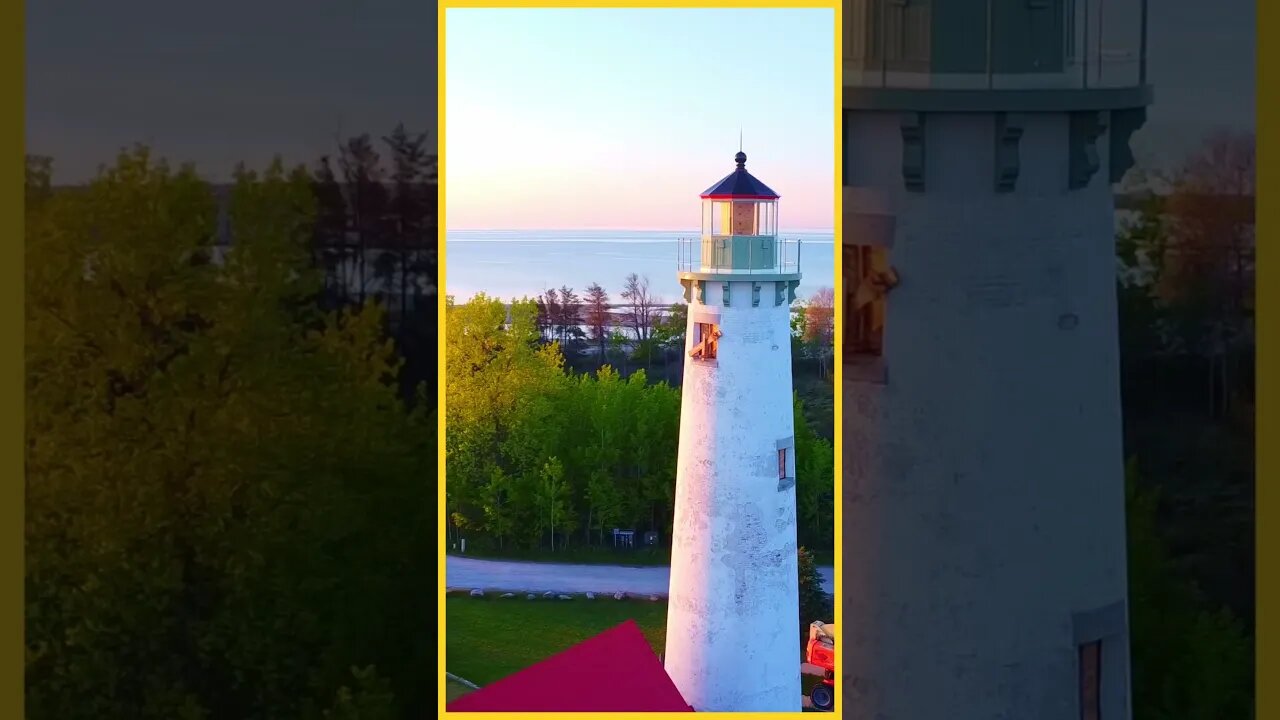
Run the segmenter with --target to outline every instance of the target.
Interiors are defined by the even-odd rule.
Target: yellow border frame
[[[3,85],[8,96],[19,101],[6,112],[4,134],[11,138],[11,164],[0,182],[0,194],[7,209],[1,214],[5,228],[1,268],[8,279],[1,284],[4,299],[0,304],[3,314],[4,334],[18,339],[4,344],[3,359],[4,390],[0,394],[4,398],[6,421],[2,454],[7,471],[1,474],[0,510],[5,534],[0,565],[7,580],[0,592],[0,612],[4,619],[0,642],[6,648],[0,685],[0,717],[24,718],[25,621],[23,580],[25,537],[24,510],[24,414],[25,378],[23,344],[24,334],[24,229],[25,139],[23,131],[25,100],[25,70],[24,3],[5,3],[0,18],[10,39],[3,46]]]
[[[446,67],[445,63],[446,15],[449,9],[492,8],[619,8],[828,9],[833,11],[834,122],[833,189],[835,275],[833,285],[837,298],[841,297],[842,180],[840,171],[843,152],[842,116],[843,24],[841,0],[691,0],[687,2],[635,0],[440,0],[438,7],[437,67],[438,77],[439,183],[438,244],[439,266],[438,321],[442,337],[438,347],[438,512],[441,526],[438,554],[438,716],[444,718],[465,718],[469,720],[520,718],[559,719],[564,713],[486,713],[446,711],[445,641],[446,631],[445,594],[446,587],[445,486],[445,344],[443,340],[447,280],[445,205],[443,201],[447,174],[445,104]],[[838,349],[835,361],[834,426],[834,500],[835,532],[833,565],[835,606],[834,621],[838,627],[842,621],[842,528],[842,372]],[[641,719],[664,717],[671,718],[689,717],[686,713],[588,713],[575,716],[601,716]],[[798,717],[804,713],[742,713],[715,713],[726,719]],[[841,302],[835,304],[835,338],[841,337]],[[838,717],[842,711],[842,694],[837,687],[834,715]],[[841,678],[840,658],[837,654],[836,677]]]
[[[1255,590],[1256,594],[1255,655],[1255,718],[1270,718],[1280,715],[1280,685],[1262,680],[1264,673],[1269,675],[1280,662],[1277,634],[1280,592],[1275,565],[1275,548],[1280,542],[1280,529],[1276,519],[1280,489],[1270,483],[1276,480],[1280,463],[1280,446],[1262,439],[1280,437],[1280,382],[1263,368],[1280,368],[1280,287],[1265,279],[1273,276],[1280,253],[1280,208],[1273,202],[1255,202],[1256,239],[1255,318],[1256,345],[1255,504]],[[1255,197],[1275,197],[1280,194],[1280,97],[1273,92],[1258,92],[1259,88],[1280,86],[1280,45],[1270,42],[1273,33],[1280,33],[1280,7],[1275,1],[1256,2],[1257,22],[1256,66],[1257,146]]]

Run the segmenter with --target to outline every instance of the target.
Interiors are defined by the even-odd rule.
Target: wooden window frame
[[[690,357],[696,362],[714,363],[718,358],[718,341],[722,334],[719,329],[718,323],[711,320],[699,318],[695,322],[695,333],[693,347],[690,351]],[[713,335],[709,338],[707,337],[709,331]]]
[[[887,381],[885,362],[885,326],[874,332],[871,326],[878,311],[887,323],[889,298],[885,295],[858,309],[855,304],[860,284],[870,280],[869,268],[874,266],[873,258],[876,253],[884,253],[884,264],[890,268],[891,283],[889,289],[896,285],[896,272],[892,269],[889,246],[873,244],[845,244],[842,249],[843,272],[847,282],[843,289],[842,358],[846,379],[883,383]]]
[[[897,275],[891,261],[897,225],[895,203],[884,190],[871,187],[846,186],[843,191],[843,211],[844,215],[841,260],[841,335],[839,343],[843,381],[886,383],[888,378],[886,361],[887,337],[882,333],[877,347],[868,348],[861,342],[863,324],[867,323],[871,310],[854,311],[854,299],[861,276],[860,271],[871,252],[885,252],[885,262],[891,274],[890,288],[897,284]],[[890,298],[882,298],[886,323]]]

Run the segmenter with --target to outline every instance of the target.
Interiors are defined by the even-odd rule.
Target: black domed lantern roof
[[[740,151],[735,155],[736,169],[717,183],[702,193],[700,197],[704,199],[747,200],[774,200],[780,198],[778,194],[748,172],[745,167],[747,155]]]

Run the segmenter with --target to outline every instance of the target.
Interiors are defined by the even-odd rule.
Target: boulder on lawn
[[[567,594],[561,594],[556,597],[561,600],[571,600],[572,598],[573,597]]]
[[[555,593],[551,592],[552,591],[548,591],[543,594],[543,597],[547,599],[551,599],[555,597]]]
[[[476,598],[484,597],[484,590],[478,588],[472,589],[469,593],[471,597]]]
[[[505,593],[503,593],[500,597],[500,598],[505,599],[513,598],[516,594],[509,592]]]
[[[527,600],[536,600],[537,596],[533,593],[529,593],[525,596]]]

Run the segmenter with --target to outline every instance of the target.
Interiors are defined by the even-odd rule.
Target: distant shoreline
[[[697,235],[650,231],[602,232],[576,230],[568,231],[482,231],[454,232],[440,248],[444,292],[461,304],[479,293],[498,299],[534,298],[553,288],[572,287],[582,300],[590,284],[598,283],[607,290],[612,303],[619,304],[626,276],[633,274],[650,279],[650,293],[661,306],[679,302],[685,292],[678,282],[679,261],[698,245]],[[794,253],[803,257],[798,295],[806,298],[822,287],[834,287],[837,244],[833,235],[782,234]]]

